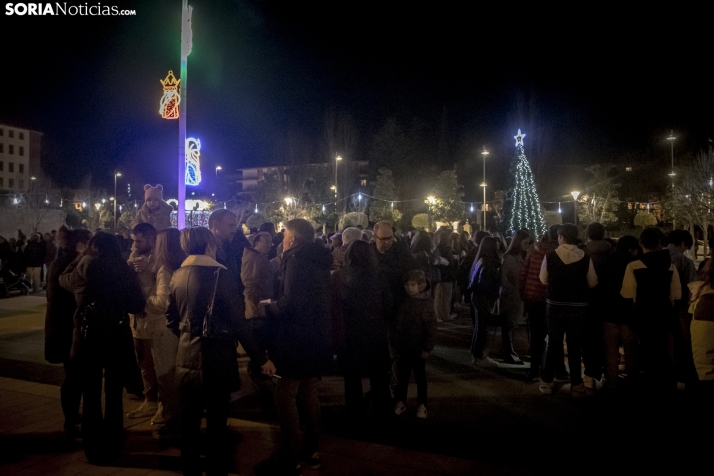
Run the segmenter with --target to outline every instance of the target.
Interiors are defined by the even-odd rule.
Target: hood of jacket
[[[300,261],[304,261],[313,263],[319,267],[324,267],[329,268],[333,259],[329,249],[324,246],[314,242],[313,242],[295,246],[284,252],[282,260],[284,264],[289,258],[293,257]]]
[[[585,256],[585,252],[581,249],[580,249],[575,245],[567,244],[563,244],[558,247],[555,251],[560,259],[567,265],[581,260]]]
[[[243,251],[243,255],[242,256],[243,262],[253,260],[262,260],[269,261],[267,255],[264,255],[255,249],[246,247]]]
[[[671,257],[668,249],[663,249],[643,254],[640,259],[646,267],[650,269],[667,270],[671,267]]]

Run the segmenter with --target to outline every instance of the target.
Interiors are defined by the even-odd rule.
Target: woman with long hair
[[[435,264],[435,254],[433,250],[433,242],[430,236],[426,233],[422,232],[418,232],[412,240],[411,248],[411,252],[416,261],[416,267],[424,272],[427,279],[432,290],[437,283],[441,280],[439,270]]]
[[[78,305],[70,357],[77,366],[81,375],[83,402],[81,427],[84,450],[88,460],[93,464],[111,461],[118,456],[124,440],[123,417],[123,394],[124,374],[126,369],[124,358],[127,346],[133,346],[128,314],[140,312],[144,309],[145,301],[138,279],[122,258],[119,242],[114,235],[99,231],[89,242],[85,255],[81,255],[66,268],[59,278],[60,285],[74,294]],[[104,377],[105,411],[102,415],[102,381]]]
[[[206,456],[209,474],[228,474],[228,453],[226,427],[230,394],[240,388],[236,347],[239,340],[253,361],[272,374],[276,370],[254,338],[245,318],[245,304],[240,294],[236,292],[238,286],[235,278],[226,268],[215,260],[217,244],[213,234],[206,227],[192,227],[182,230],[180,240],[182,249],[189,255],[172,275],[167,312],[167,325],[179,338],[176,359],[176,382],[181,404],[181,457],[184,474],[201,474],[199,455],[199,438],[202,417],[206,408],[207,433]]]
[[[159,393],[159,406],[156,415],[152,418],[151,423],[164,425],[155,435],[160,437],[178,434],[180,422],[180,407],[175,382],[176,357],[178,346],[178,337],[164,325],[163,328],[152,333],[152,352]],[[154,272],[156,272],[156,282],[154,287],[147,298],[146,313],[165,315],[168,306],[171,280],[174,273],[181,265],[187,256],[181,247],[180,239],[181,233],[177,228],[168,228],[157,233],[155,252]]]
[[[519,365],[524,364],[513,348],[513,330],[516,326],[518,321],[523,316],[524,308],[520,293],[520,274],[526,254],[529,248],[531,241],[528,230],[522,229],[515,233],[506,252],[502,258],[501,272],[500,303],[500,311],[502,343],[502,358],[505,363]]]
[[[391,361],[388,347],[387,326],[387,314],[390,308],[391,296],[390,289],[385,277],[381,274],[373,250],[367,242],[359,240],[349,244],[345,254],[345,267],[332,274],[334,338],[338,358],[344,373],[346,407],[351,417],[358,418],[362,416],[362,378],[369,377],[375,412],[385,416],[390,412],[390,371]]]
[[[494,304],[498,300],[501,275],[501,263],[498,253],[498,239],[491,237],[484,237],[481,242],[470,274],[469,287],[472,293],[471,304],[472,317],[475,322],[471,345],[471,352],[474,364],[485,367],[498,367],[497,363],[488,356],[487,341],[487,329],[488,323],[492,316]]]

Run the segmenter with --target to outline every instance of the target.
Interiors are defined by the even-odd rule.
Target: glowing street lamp
[[[215,174],[217,180],[217,174],[219,170],[222,170],[222,168],[220,165],[215,167]]]
[[[580,192],[578,191],[572,191],[571,194],[573,196],[574,202],[574,209],[575,223],[577,226],[577,199],[580,194]]]
[[[334,186],[336,202],[335,203],[335,212],[337,212],[337,205],[338,197],[337,186],[338,182],[337,165],[342,159],[343,158],[339,155],[334,159],[336,160],[335,169],[335,179]]]
[[[483,156],[483,181],[480,185],[483,189],[483,203],[482,207],[483,215],[482,230],[485,231],[486,229],[486,186],[487,188],[486,179],[486,159],[489,154],[484,145],[481,155]]]
[[[670,141],[671,147],[671,173],[667,175],[673,178],[674,178],[675,174],[673,166],[673,148],[674,142],[676,138],[673,134],[673,130],[671,130],[670,136],[666,139]]]
[[[114,196],[116,197],[117,193],[117,178],[122,176],[122,174],[118,172],[115,172],[114,177],[114,192],[115,192]],[[117,225],[117,207],[116,200],[114,200],[114,229],[116,229]]]

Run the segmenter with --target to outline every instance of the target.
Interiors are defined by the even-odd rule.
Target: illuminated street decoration
[[[177,80],[170,69],[166,78],[160,81],[163,87],[163,95],[161,99],[159,113],[166,119],[178,119],[180,114],[179,113],[180,96],[179,91],[180,79]]]
[[[533,178],[533,174],[525,154],[523,140],[525,136],[519,129],[515,137],[516,141],[517,157],[511,167],[511,186],[505,201],[502,218],[502,225],[503,231],[509,234],[514,233],[518,230],[524,228],[536,236],[542,236],[547,230],[546,224],[541,211],[540,203]]]
[[[195,186],[201,182],[200,163],[200,151],[201,145],[199,139],[191,138],[187,138],[185,145],[185,184]]]

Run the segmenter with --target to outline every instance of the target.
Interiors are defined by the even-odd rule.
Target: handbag
[[[94,301],[79,309],[80,333],[84,340],[92,340],[101,337],[106,337],[110,335],[124,323],[124,316],[113,316],[111,311],[105,311],[99,312],[97,301]],[[118,317],[114,322],[113,317]]]
[[[224,326],[217,326],[213,315],[213,311],[215,299],[220,273],[220,267],[215,270],[216,277],[210,303],[203,319],[202,334],[203,338],[235,340],[232,330]]]

